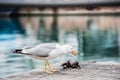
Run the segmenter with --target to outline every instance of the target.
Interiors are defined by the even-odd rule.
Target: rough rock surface
[[[59,71],[52,74],[46,74],[45,72],[41,71],[38,69],[31,71],[16,75],[7,77],[7,78],[4,79],[7,80],[120,80],[120,64],[118,63],[105,63],[101,62],[103,63],[98,62],[92,63],[93,62],[88,62],[86,63],[80,63],[82,69],[69,69],[61,70],[57,67],[58,65],[56,66]]]

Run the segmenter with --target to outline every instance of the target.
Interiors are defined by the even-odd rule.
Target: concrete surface
[[[36,69],[32,71],[26,72],[25,72],[21,74],[10,76],[2,80],[119,80],[120,80],[120,63],[112,63],[94,62],[96,63],[92,62],[88,62],[84,63],[80,63],[82,69],[69,69],[61,70],[60,67],[61,69],[60,65],[55,66],[54,68],[58,68],[56,69],[59,70],[59,71],[52,74],[48,74],[43,71],[39,69]],[[1,80],[3,79],[0,79]]]

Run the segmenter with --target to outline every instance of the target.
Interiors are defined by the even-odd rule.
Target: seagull
[[[27,46],[21,49],[16,49],[11,52],[21,54],[25,55],[28,55],[36,59],[43,60],[45,61],[45,72],[48,73],[52,73],[56,71],[56,70],[53,69],[49,63],[48,60],[61,56],[65,54],[73,53],[71,54],[76,55],[77,55],[77,51],[75,49],[74,50],[72,46],[65,44],[67,45],[61,45],[57,43],[41,43],[43,44],[39,44],[33,47],[29,46]]]

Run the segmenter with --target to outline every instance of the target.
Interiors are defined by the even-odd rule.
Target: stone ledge
[[[37,69],[31,71],[16,75],[7,77],[7,78],[4,79],[7,80],[120,80],[120,64],[118,63],[108,63],[104,62],[106,63],[100,62],[95,63],[93,62],[87,62],[85,63],[80,63],[82,69],[70,69],[60,70],[60,66],[59,65],[55,65],[55,68],[56,66],[59,70],[59,71],[52,74],[47,74],[41,70]]]

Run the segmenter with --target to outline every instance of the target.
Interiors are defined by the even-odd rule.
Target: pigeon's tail
[[[16,49],[11,51],[13,52],[11,53],[23,54],[22,51],[22,49]]]

